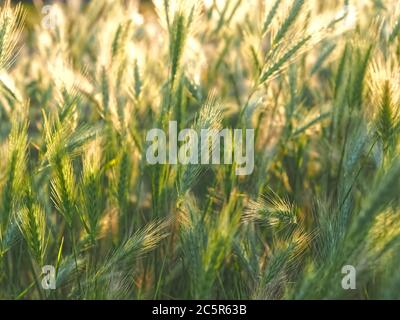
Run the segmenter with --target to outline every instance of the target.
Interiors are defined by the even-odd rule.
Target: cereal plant
[[[2,0],[0,10],[0,299],[400,299],[400,68],[400,3],[395,0],[154,0],[38,1],[29,2]],[[221,140],[217,132],[226,127],[224,142],[235,141],[216,150],[212,143],[199,145],[202,132],[211,132],[205,142]],[[245,150],[254,163],[250,171],[239,175]],[[239,132],[255,134],[245,144]],[[159,139],[150,143],[152,131]]]

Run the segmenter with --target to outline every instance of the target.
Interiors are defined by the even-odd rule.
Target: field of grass
[[[32,5],[17,5],[1,0],[0,25],[0,299],[400,299],[400,2],[392,0],[198,0],[165,0],[143,1],[101,0],[85,2],[72,0],[42,8],[42,0]],[[155,127],[168,131],[168,121],[177,121],[179,128],[255,129],[254,170],[251,175],[235,175],[236,165],[148,164],[146,134]],[[54,266],[56,289],[46,288],[44,266]],[[342,287],[348,265],[354,272],[355,289]]]

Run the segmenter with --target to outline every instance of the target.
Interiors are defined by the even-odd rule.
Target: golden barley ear
[[[20,3],[14,8],[11,7],[10,0],[7,0],[4,4],[0,10],[0,70],[6,68],[6,69],[10,67],[16,58],[17,54],[15,50],[23,29],[23,23],[25,19],[25,12],[22,7]]]

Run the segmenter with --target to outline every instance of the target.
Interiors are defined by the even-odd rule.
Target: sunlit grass
[[[400,178],[399,141],[400,119],[399,72],[400,46],[400,7],[396,1],[251,0],[203,1],[165,0],[151,2],[100,0],[85,2],[76,1],[53,4],[51,13],[31,5],[29,9],[2,1],[0,17],[0,298],[14,299],[331,299],[400,298],[399,203]],[[250,176],[235,175],[235,165],[165,164],[150,165],[146,160],[146,133],[155,127],[168,131],[168,122],[177,121],[178,129],[233,128],[255,128],[255,170]],[[45,290],[41,284],[44,264],[56,267],[56,290]],[[341,285],[344,265],[356,267],[356,290],[344,290]]]

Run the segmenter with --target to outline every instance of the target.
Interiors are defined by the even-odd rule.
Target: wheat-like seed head
[[[25,18],[25,12],[20,3],[14,8],[12,8],[10,0],[6,0],[3,5],[0,9],[0,69],[7,68],[12,64],[16,57],[14,51],[23,29],[23,22]]]
[[[43,262],[47,244],[46,239],[46,221],[45,214],[42,207],[37,204],[33,204],[31,208],[23,207],[18,213],[18,225],[31,252],[34,257],[40,266]]]

